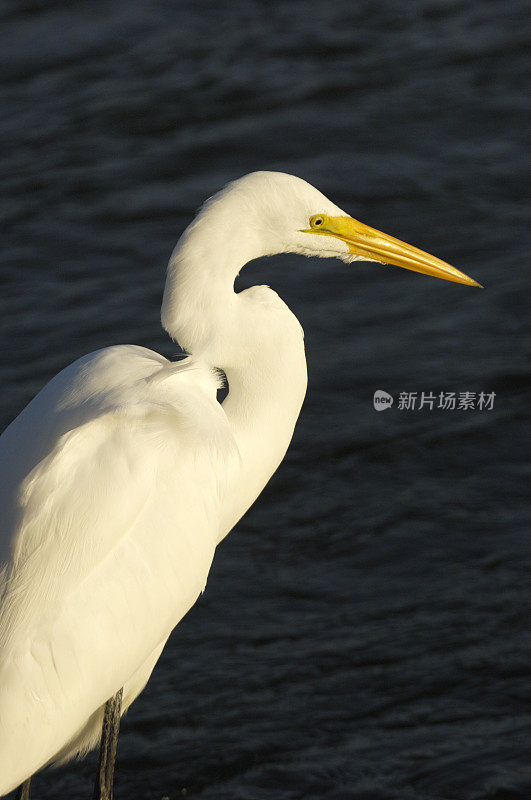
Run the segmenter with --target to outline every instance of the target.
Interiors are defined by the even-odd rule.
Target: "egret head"
[[[234,243],[240,252],[231,254],[232,262],[239,262],[238,269],[247,261],[262,255],[270,255],[282,252],[293,252],[308,256],[336,257],[348,262],[367,260],[400,267],[447,280],[474,286],[481,286],[477,282],[447,263],[421,250],[359,222],[343,211],[309,183],[297,177],[283,173],[262,171],[248,174],[232,183],[205,203],[196,222],[207,222],[214,241],[218,230],[220,240]]]
[[[370,227],[351,217],[310,184],[300,178],[284,173],[262,171],[251,173],[231,183],[204,203],[198,214],[179,239],[169,263],[161,314],[163,325],[173,338],[191,352],[209,352],[212,363],[224,364],[223,354],[216,351],[214,345],[221,341],[216,332],[221,329],[227,331],[234,303],[234,280],[243,266],[254,259],[281,253],[294,253],[325,258],[335,257],[349,263],[361,260],[368,260],[396,266],[455,282],[476,286],[481,285],[450,265],[427,253]],[[235,340],[241,334],[236,321]]]

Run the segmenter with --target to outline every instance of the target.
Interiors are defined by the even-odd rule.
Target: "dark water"
[[[259,167],[292,172],[311,181],[354,216],[439,255],[485,284],[484,292],[372,264],[346,265],[284,257],[254,263],[242,278],[242,284],[268,282],[286,299],[306,327],[310,390],[290,453],[259,501],[219,549],[205,595],[173,634],[147,689],[125,718],[119,750],[116,798],[198,797],[207,799],[508,800],[531,797],[529,583],[530,546],[527,519],[526,417],[529,406],[529,265],[522,195],[525,185],[524,1],[292,2],[54,2],[19,0],[2,3],[1,175],[2,283],[1,420],[8,423],[53,374],[76,357],[109,344],[133,341],[170,355],[174,349],[160,330],[158,316],[165,266],[174,243],[199,203],[228,180]],[[399,410],[396,399],[401,392],[496,392],[491,411]],[[94,758],[38,776],[34,798],[90,797]],[[395,395],[394,408],[378,414],[371,404],[376,388]]]

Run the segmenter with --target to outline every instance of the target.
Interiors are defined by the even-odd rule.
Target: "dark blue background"
[[[161,331],[158,316],[166,264],[173,245],[202,200],[233,178],[255,169],[283,170],[306,178],[359,219],[442,257],[486,285],[482,291],[372,264],[346,264],[282,257],[256,262],[242,275],[241,286],[265,281],[285,298],[305,326],[310,376],[309,392],[288,457],[258,502],[219,549],[205,594],[172,636],[148,687],[124,719],[117,765],[117,800],[186,796],[212,800],[347,800],[511,800],[531,796],[530,732],[529,549],[525,420],[529,406],[529,266],[522,196],[525,187],[524,0],[444,0],[296,2],[54,2],[19,0],[2,4],[0,143],[1,151],[2,283],[1,420],[6,425],[56,371],[87,351],[120,342],[139,343],[172,356],[176,349]],[[495,391],[493,411],[373,411],[372,394],[376,391]],[[34,798],[90,798],[95,755],[82,762],[37,777]]]

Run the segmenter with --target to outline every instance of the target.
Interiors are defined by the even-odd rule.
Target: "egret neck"
[[[306,391],[307,377],[302,327],[295,316],[275,292],[266,286],[254,286],[239,293],[234,292],[234,281],[241,268],[250,260],[270,254],[258,236],[236,235],[232,225],[217,225],[207,206],[207,213],[203,212],[182,235],[170,259],[162,308],[162,322],[169,334],[192,356],[222,370],[226,375],[229,392],[222,404],[241,456],[241,463],[232,469],[220,524],[220,540],[225,536],[257,497],[282,460],[288,448]],[[238,491],[231,491],[231,483],[238,486]]]

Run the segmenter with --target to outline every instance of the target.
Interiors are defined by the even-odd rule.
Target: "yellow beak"
[[[385,264],[394,265],[424,274],[459,283],[482,288],[479,283],[449,264],[421,250],[347,216],[332,217],[322,214],[315,214],[310,219],[310,228],[302,232],[332,236],[341,240],[347,244],[350,253]]]

